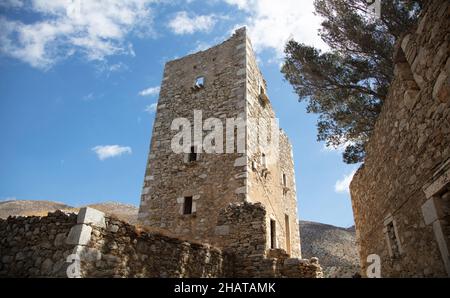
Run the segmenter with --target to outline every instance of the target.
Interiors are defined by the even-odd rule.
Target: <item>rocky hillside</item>
[[[104,203],[92,204],[87,206],[94,208],[103,212],[107,214],[115,216],[122,220],[127,222],[131,224],[136,224],[137,222],[138,209],[136,206],[115,202],[102,202]]]
[[[354,227],[347,228],[343,228],[315,222],[304,221],[300,221],[300,229],[302,252],[302,258],[318,257],[326,277],[352,277],[359,272],[359,259],[356,244],[355,232]]]
[[[65,204],[57,202],[50,201],[28,200],[11,200],[7,201],[0,201],[0,218],[4,219],[11,215],[12,216],[24,216],[41,215],[45,215],[49,212],[52,212],[58,210],[65,210],[69,211],[74,210],[74,208]]]
[[[0,201],[0,218],[6,218],[11,215],[14,216],[33,216],[31,215],[42,216],[47,215],[48,212],[52,212],[58,210],[69,212],[78,212],[78,209],[85,206],[78,207],[74,207],[61,203],[49,201],[29,200],[11,200],[9,201]],[[104,202],[102,203],[90,204],[88,206],[99,210],[107,214],[115,216],[122,220],[126,221],[132,224],[137,223],[137,218],[138,208],[133,205],[129,205],[116,202]]]

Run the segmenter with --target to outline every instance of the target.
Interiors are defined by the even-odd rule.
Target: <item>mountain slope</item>
[[[58,210],[63,210],[72,211],[74,208],[65,204],[57,202],[50,201],[30,200],[11,200],[7,201],[0,201],[0,218],[4,219],[11,215],[12,216],[17,216],[46,215],[48,212],[52,212]]]
[[[300,221],[300,232],[302,252],[302,258],[318,257],[326,277],[351,277],[359,272],[359,258],[357,250],[355,232],[354,227],[346,228],[337,227],[330,225],[320,223],[305,221]]]
[[[123,220],[131,224],[136,224],[137,222],[138,209],[136,206],[115,202],[109,201],[111,202],[106,202],[87,205],[90,207],[94,208],[103,212],[107,214],[115,216],[122,220]]]
[[[74,207],[61,203],[49,201],[27,200],[12,200],[10,201],[0,201],[0,218],[6,218],[9,216],[45,216],[48,212],[52,212],[58,210],[77,213],[80,207]],[[137,223],[137,217],[138,209],[136,206],[115,202],[103,202],[88,205],[88,206],[99,210],[107,214],[115,216],[132,224]]]

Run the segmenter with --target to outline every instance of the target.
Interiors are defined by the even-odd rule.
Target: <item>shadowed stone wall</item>
[[[449,45],[450,41],[450,11],[449,2],[444,0],[434,0],[428,2],[416,29],[402,38],[398,44],[394,55],[395,67],[395,76],[371,138],[366,148],[367,155],[364,163],[356,173],[350,187],[363,275],[368,265],[366,261],[368,255],[377,253],[381,258],[381,275],[385,277],[418,277],[447,276],[450,272],[449,249],[449,234],[450,144],[450,85],[449,81],[450,71]]]

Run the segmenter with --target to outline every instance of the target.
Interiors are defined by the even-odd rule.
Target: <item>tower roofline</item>
[[[187,55],[183,56],[182,57],[166,61],[166,64],[176,62],[183,59],[197,55],[201,53],[207,52],[215,49],[219,47],[240,35],[246,36],[247,34],[247,30],[246,26],[244,26],[234,30],[234,33],[227,39],[206,49],[194,52]]]

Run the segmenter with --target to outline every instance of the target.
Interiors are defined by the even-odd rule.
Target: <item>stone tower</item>
[[[139,212],[139,220],[142,225],[167,229],[176,236],[221,245],[218,236],[224,237],[229,233],[228,226],[218,225],[224,210],[231,204],[260,203],[265,209],[262,245],[266,251],[280,247],[293,257],[301,257],[292,148],[286,134],[272,123],[275,115],[266,93],[266,83],[259,69],[245,27],[236,31],[232,37],[221,44],[206,50],[166,63],[152,135]],[[180,131],[180,124],[190,123],[193,128],[188,130],[191,143],[183,141],[184,152],[173,151],[173,139]],[[218,143],[223,143],[224,153],[208,153],[204,145],[207,141],[219,148]],[[212,142],[208,135],[214,129],[218,136]],[[233,148],[232,153],[227,148],[230,143]],[[242,124],[234,125],[231,118]],[[222,130],[217,129],[222,123]],[[173,121],[181,118],[181,122]]]

